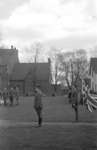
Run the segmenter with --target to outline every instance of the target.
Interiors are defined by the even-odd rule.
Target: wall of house
[[[0,65],[0,89],[2,90],[8,86],[8,76],[7,69],[7,65]]]
[[[50,78],[49,71],[47,69],[44,71],[47,71],[47,75],[46,73],[47,77],[46,81],[45,79],[46,78],[45,75],[43,80],[43,75],[41,79],[42,80],[34,79],[36,78],[33,73],[33,69],[29,69],[29,73],[27,69],[27,73],[28,72],[25,76],[26,76],[24,80],[23,78],[24,81],[19,85],[21,90],[21,94],[22,93],[25,95],[33,95],[34,81],[32,80],[36,80],[36,86],[37,84],[40,85],[41,90],[43,90],[43,92],[47,93],[51,92],[50,93],[52,92],[50,87],[50,83],[49,76]],[[10,81],[13,86],[18,85],[16,84],[20,84],[18,83],[22,81]],[[37,74],[37,78],[40,78],[39,74],[38,76]],[[49,64],[51,63],[49,62],[48,62]]]
[[[25,95],[33,95],[34,84],[33,81],[32,76],[30,77],[29,75],[27,79],[26,77],[25,84],[25,93],[24,91]],[[45,93],[47,94],[48,92],[48,94],[51,93],[50,86],[50,82],[49,84],[48,80],[36,80],[36,85],[40,85],[40,89]]]
[[[25,79],[24,84],[25,89],[24,92],[25,95],[32,95],[33,93],[33,77],[32,72],[29,72]]]
[[[97,75],[91,68],[91,90],[95,92],[97,92]]]
[[[18,80],[14,81],[10,80],[10,85],[14,87],[14,86],[18,86],[20,90],[20,93],[23,95],[27,95],[28,96],[33,95],[33,91],[34,93],[33,88],[34,90],[33,76],[31,72],[29,72],[25,79],[23,80],[25,81],[16,81]],[[49,95],[49,93],[52,93],[51,87],[49,81],[50,80],[36,80],[36,85],[40,85],[41,90],[45,93]]]
[[[33,73],[31,70],[26,77],[25,80],[25,93],[24,91],[25,95],[33,95],[34,84],[33,77]],[[40,80],[36,79],[36,85],[40,85],[41,90],[46,93],[51,93],[50,88],[50,84],[49,79],[45,80],[44,78],[44,80]]]

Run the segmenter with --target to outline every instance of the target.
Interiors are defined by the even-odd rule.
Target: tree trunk
[[[55,94],[57,90],[57,84],[55,82],[54,89]]]
[[[77,123],[79,119],[78,112],[78,105],[76,105],[75,112],[75,120]]]

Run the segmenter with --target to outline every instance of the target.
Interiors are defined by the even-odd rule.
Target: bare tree
[[[60,81],[66,83],[69,89],[70,88],[71,88],[72,85],[76,86],[75,85],[78,78],[82,79],[83,78],[86,76],[88,70],[88,66],[87,55],[85,50],[76,50],[78,51],[70,52],[60,53],[58,56],[58,61],[60,68],[59,66],[60,74]]]
[[[57,88],[59,81],[59,62],[58,58],[59,54],[59,49],[57,49],[53,47],[53,48],[50,49],[49,57],[50,57],[52,63],[51,66],[52,82],[54,85],[54,91],[56,95],[57,89]]]
[[[66,83],[69,89],[72,89],[72,87],[75,87],[77,92],[77,103],[76,101],[74,106],[75,114],[75,118],[77,122],[78,120],[78,109],[79,97],[81,90],[81,83],[82,79],[86,76],[88,70],[88,66],[87,55],[85,50],[80,50],[80,49],[73,52],[70,52],[59,54],[58,59],[60,67],[59,66],[60,72],[60,78],[61,82],[62,82]]]
[[[34,62],[39,62],[41,55],[41,54],[43,50],[44,49],[42,44],[38,42],[33,43],[30,47],[26,47],[24,52],[25,52],[27,62],[31,63]]]
[[[66,53],[62,53],[58,54],[59,71],[60,73],[59,76],[60,82],[64,84],[67,84],[68,88],[70,88],[73,80],[72,71],[73,71],[72,68],[73,70],[72,59],[74,55],[74,53],[72,52],[64,52]]]

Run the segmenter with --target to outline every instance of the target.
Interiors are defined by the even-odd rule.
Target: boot
[[[42,118],[40,116],[39,120],[38,125],[39,123],[39,128],[42,124]]]

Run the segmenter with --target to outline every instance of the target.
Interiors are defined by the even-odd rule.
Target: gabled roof
[[[93,58],[91,58],[90,61],[90,71],[89,71],[90,73],[92,68],[92,72],[93,70],[96,74],[97,72],[97,58],[95,57]]]
[[[15,65],[13,69],[12,73],[10,77],[10,80],[24,80],[27,76],[29,72],[32,72],[33,75],[36,74],[36,78],[39,80],[45,80],[49,79],[50,73],[50,68],[49,63],[35,63],[37,64],[33,63],[19,63],[15,64]]]

